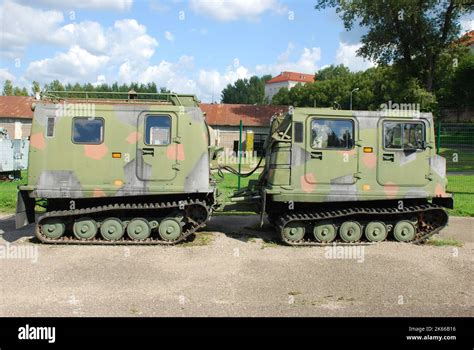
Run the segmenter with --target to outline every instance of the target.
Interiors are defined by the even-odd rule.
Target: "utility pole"
[[[352,97],[353,93],[359,90],[359,88],[356,88],[352,90],[350,94],[350,110],[352,110]]]

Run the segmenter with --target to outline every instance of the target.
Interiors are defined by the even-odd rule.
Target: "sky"
[[[0,85],[8,78],[17,86],[31,88],[31,81],[39,81],[41,85],[58,78],[62,83],[89,82],[96,84],[105,83],[155,82],[159,87],[166,87],[177,93],[194,93],[204,102],[220,101],[220,91],[228,84],[240,78],[270,74],[274,76],[286,70],[312,74],[330,64],[344,64],[354,71],[363,70],[375,64],[356,56],[364,30],[357,26],[347,33],[334,9],[318,11],[314,9],[315,0],[101,0],[5,0],[0,3]],[[474,29],[473,16],[461,19],[463,31]]]

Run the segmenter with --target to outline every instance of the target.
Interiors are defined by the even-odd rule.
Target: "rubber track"
[[[421,205],[404,207],[404,209],[400,210],[396,208],[376,208],[372,207],[366,208],[350,208],[338,210],[309,212],[298,212],[284,215],[276,220],[276,226],[280,231],[281,238],[284,243],[293,246],[324,246],[331,245],[335,243],[339,245],[372,245],[380,242],[356,241],[358,242],[347,242],[335,240],[331,242],[322,242],[306,240],[292,241],[288,240],[283,234],[283,229],[289,222],[296,221],[328,220],[347,217],[355,215],[366,215],[370,216],[370,221],[377,220],[375,217],[385,215],[399,215],[403,214],[408,215],[423,212],[436,211],[443,215],[443,224],[428,232],[418,232],[414,240],[407,243],[417,244],[421,243],[433,235],[437,233],[447,225],[448,219],[447,212],[441,207],[434,204],[428,203]],[[387,220],[379,220],[384,222]]]
[[[49,244],[72,244],[95,245],[173,245],[183,241],[189,236],[205,225],[209,219],[211,214],[211,208],[205,201],[199,200],[179,200],[181,201],[135,204],[119,204],[99,206],[73,210],[55,211],[47,212],[39,218],[36,227],[36,236],[41,242]],[[102,238],[99,231],[94,239],[86,240],[77,239],[73,234],[71,237],[63,236],[57,239],[51,239],[43,235],[41,228],[41,222],[46,219],[56,217],[67,218],[76,216],[81,217],[93,214],[122,210],[128,212],[135,211],[169,209],[184,207],[192,205],[200,205],[206,209],[207,216],[203,222],[195,224],[190,222],[185,224],[187,227],[190,223],[192,225],[187,231],[183,231],[181,235],[176,240],[170,241],[150,237],[144,240],[133,240],[129,238],[125,232],[123,237],[119,240],[113,241],[109,241]]]

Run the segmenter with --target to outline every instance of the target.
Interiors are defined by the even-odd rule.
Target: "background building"
[[[201,108],[206,114],[207,123],[214,129],[218,147],[223,147],[228,151],[238,152],[239,132],[240,119],[243,123],[243,135],[242,140],[244,145],[247,137],[247,133],[252,132],[254,140],[254,149],[259,155],[262,150],[265,139],[269,130],[269,124],[272,116],[276,113],[278,113],[288,109],[284,106],[262,105],[228,104],[201,104]]]
[[[295,86],[299,83],[303,84],[310,83],[315,81],[315,74],[308,74],[293,72],[284,71],[279,75],[267,81],[265,85],[265,96],[270,103],[275,94],[282,88],[286,87],[289,90]]]
[[[0,96],[0,128],[6,129],[10,139],[24,139],[30,137],[31,124],[33,116],[33,113],[31,109],[31,103],[35,100],[31,97],[23,96]]]

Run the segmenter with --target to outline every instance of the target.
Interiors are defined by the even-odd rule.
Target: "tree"
[[[11,80],[5,80],[3,90],[3,95],[6,96],[12,96],[14,91],[14,88],[12,83]]]
[[[474,54],[468,54],[463,56],[459,62],[455,66],[452,72],[444,83],[440,88],[437,93],[440,103],[441,108],[459,108],[474,107],[474,87],[472,82],[474,78]]]
[[[302,107],[334,107],[339,105],[344,109],[350,109],[350,92],[356,88],[359,90],[353,94],[353,109],[366,110],[379,110],[381,105],[390,101],[394,103],[401,103],[420,104],[420,109],[424,111],[434,111],[438,108],[435,96],[423,88],[416,78],[400,79],[400,73],[395,66],[383,66],[370,68],[362,72],[351,72],[344,66],[332,67],[323,69],[316,73],[318,77],[323,77],[322,80],[318,80],[313,83],[308,83],[304,85],[299,84],[290,90],[282,89],[273,97],[272,104],[283,105],[290,105]]]
[[[32,89],[31,87],[32,95],[33,96],[34,96],[41,91],[40,85],[37,81],[33,81],[32,84]]]
[[[233,84],[229,84],[222,90],[221,95],[221,99],[222,103],[251,104],[263,104],[265,101],[264,91],[265,87],[265,82],[271,79],[271,75],[266,75],[261,77],[253,76],[249,79],[239,79]]]
[[[28,92],[26,88],[24,87],[22,88],[18,87],[14,87],[13,91],[13,95],[16,96],[28,96]]]
[[[331,7],[336,8],[336,12],[340,14],[346,30],[351,30],[355,22],[359,22],[359,25],[369,30],[361,39],[362,45],[358,51],[358,55],[382,64],[388,64],[392,63],[399,66],[401,74],[419,79],[427,90],[431,92],[434,88],[434,78],[440,56],[455,40],[459,34],[460,27],[459,20],[462,15],[472,12],[474,8],[472,2],[453,0],[427,0],[423,1],[401,0],[384,1],[362,0],[355,1],[335,0],[318,0],[315,8],[319,10]]]

